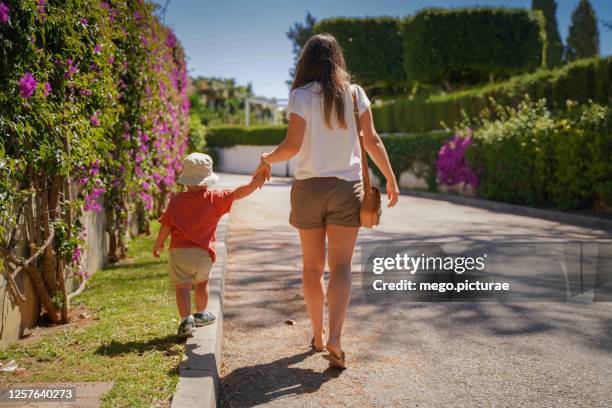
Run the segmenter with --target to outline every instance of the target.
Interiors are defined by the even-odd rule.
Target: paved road
[[[222,378],[222,406],[227,407],[349,407],[572,406],[610,406],[612,399],[612,304],[577,301],[562,303],[404,303],[393,305],[369,305],[361,300],[358,252],[355,258],[353,296],[346,325],[344,343],[350,368],[341,373],[329,369],[321,355],[309,353],[309,327],[300,289],[301,264],[297,232],[288,225],[289,184],[280,179],[246,199],[235,203],[231,216],[229,242],[229,270],[226,291]],[[537,219],[499,213],[422,198],[402,197],[397,208],[385,211],[381,228],[360,233],[360,241],[410,239],[437,241],[477,240],[522,241],[611,238],[612,232],[592,230]],[[230,184],[245,181],[245,177],[224,175],[221,179]],[[296,320],[296,325],[285,325],[287,318]]]

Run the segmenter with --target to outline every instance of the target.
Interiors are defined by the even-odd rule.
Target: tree
[[[296,62],[302,50],[302,49],[308,40],[314,33],[314,26],[316,22],[316,18],[312,16],[308,10],[304,23],[300,23],[296,22],[289,30],[286,34],[288,38],[292,43],[294,58]],[[291,67],[289,74],[292,79],[294,76],[294,67]]]
[[[579,4],[574,10],[572,14],[571,21],[567,43],[566,59],[570,61],[579,59],[592,57],[599,54],[599,35],[597,25],[597,20],[594,9],[588,0],[580,0]]]
[[[561,65],[563,52],[563,45],[559,33],[557,24],[556,13],[557,4],[555,0],[532,0],[532,9],[542,11],[545,19],[545,28],[547,40],[546,51],[546,65],[550,68]]]

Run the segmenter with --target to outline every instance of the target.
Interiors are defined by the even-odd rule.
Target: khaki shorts
[[[291,210],[289,222],[293,226],[299,229],[319,228],[329,224],[351,227],[359,227],[361,202],[363,198],[363,189],[361,181],[348,181],[333,177],[317,177],[300,180],[295,180],[292,187],[290,196]]]
[[[210,254],[205,250],[201,248],[172,248],[169,253],[169,270],[170,280],[172,284],[191,283],[195,282],[208,281],[213,264]]]

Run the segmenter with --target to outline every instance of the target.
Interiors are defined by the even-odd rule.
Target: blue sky
[[[165,18],[166,23],[173,27],[186,50],[190,74],[194,76],[202,75],[234,78],[241,84],[252,83],[256,94],[269,97],[286,98],[288,90],[285,82],[288,78],[288,71],[293,62],[292,46],[285,34],[295,21],[303,21],[308,10],[318,19],[342,16],[405,16],[427,6],[452,7],[478,5],[488,5],[512,7],[530,7],[531,0],[510,0],[498,1],[476,0],[328,0],[299,1],[285,0],[171,0]],[[566,39],[571,13],[578,0],[558,0],[557,18],[562,39]],[[612,20],[612,0],[591,0],[599,19]],[[600,47],[603,55],[612,55],[612,32],[608,32],[600,25]],[[160,4],[165,0],[154,0]]]

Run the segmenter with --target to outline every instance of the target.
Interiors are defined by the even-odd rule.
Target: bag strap
[[[352,88],[351,93],[353,102],[354,114],[358,136],[360,147],[361,155],[362,173],[362,177],[364,185],[364,192],[367,194],[371,192],[371,183],[369,175],[368,166],[367,153],[366,151],[360,122],[359,113],[357,102],[356,92]]]

